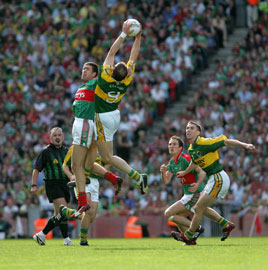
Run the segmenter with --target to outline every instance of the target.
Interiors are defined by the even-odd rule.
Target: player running
[[[182,232],[178,234],[178,240],[188,243],[193,241],[195,232],[202,220],[205,209],[211,205],[219,199],[223,199],[227,193],[230,185],[230,181],[229,177],[222,167],[219,161],[219,155],[217,151],[220,148],[224,146],[241,146],[251,151],[255,150],[255,146],[251,144],[247,144],[237,140],[229,139],[224,135],[214,138],[205,138],[200,136],[202,129],[200,125],[193,121],[189,121],[186,127],[186,137],[191,143],[188,149],[192,159],[186,170],[181,171],[176,175],[179,177],[183,177],[194,169],[199,166],[207,173],[208,181],[202,194],[194,207],[195,212],[190,227],[186,232]],[[222,227],[222,236],[221,241],[224,241],[235,227],[233,223],[223,218],[221,218],[218,222]]]
[[[183,232],[187,230],[190,226],[191,222],[186,218],[194,213],[193,208],[200,196],[200,195],[204,188],[204,184],[203,182],[206,176],[206,174],[198,165],[194,170],[185,175],[182,179],[180,179],[183,187],[184,195],[181,199],[169,207],[165,212],[165,216],[170,220],[176,223],[180,231]],[[163,183],[168,184],[174,174],[176,176],[179,171],[184,170],[190,165],[191,157],[187,154],[183,153],[183,141],[180,137],[176,136],[172,136],[169,141],[168,146],[169,153],[172,157],[170,160],[168,165],[163,164],[160,168]],[[204,215],[216,222],[217,222],[223,218],[213,209],[208,207],[204,211]],[[185,243],[188,245],[196,245],[196,239],[205,231],[200,224],[194,234],[193,241]],[[178,232],[173,231],[171,234],[174,239],[178,240]]]

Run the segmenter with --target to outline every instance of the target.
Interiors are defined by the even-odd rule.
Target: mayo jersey
[[[93,120],[94,118],[95,113],[94,100],[94,94],[97,82],[97,78],[94,78],[82,84],[78,89],[75,94],[75,99],[73,103],[72,109],[75,117],[89,120]]]
[[[221,147],[225,146],[224,141],[224,140],[228,138],[224,135],[214,138],[206,138],[198,136],[195,140],[194,143],[189,146],[188,150],[191,156],[193,162],[198,165],[206,172],[208,177],[219,172],[223,169],[221,164],[219,162],[219,155],[217,151],[217,149],[221,148]]]
[[[132,73],[131,76],[128,76],[123,80],[119,82],[115,80],[112,76],[113,68],[111,65],[104,65],[100,67],[100,71],[99,73],[98,80],[95,92],[95,107],[96,113],[101,113],[113,111],[117,109],[123,97],[126,93],[128,87],[132,81],[135,68],[135,64],[132,60],[127,63],[127,67],[131,68]]]
[[[177,157],[178,158],[174,159],[172,158],[169,162],[168,169],[171,173],[175,175],[180,171],[184,171],[188,166],[190,164],[191,158],[190,156],[182,152],[180,152]],[[189,194],[194,194],[188,190],[191,185],[192,184],[197,182],[198,180],[198,175],[194,170],[183,177],[185,181],[182,185],[183,185],[184,194],[188,195]],[[195,193],[200,193],[204,188],[204,184],[203,181]]]

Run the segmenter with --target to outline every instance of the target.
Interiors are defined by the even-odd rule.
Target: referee
[[[63,204],[63,205],[67,206],[67,204],[70,200],[69,190],[66,184],[69,180],[62,170],[64,158],[68,151],[67,147],[63,146],[64,135],[62,129],[58,127],[53,127],[50,132],[50,144],[45,148],[41,152],[37,157],[36,161],[32,175],[32,179],[31,192],[37,195],[37,181],[39,173],[43,170],[45,177],[44,177],[46,193],[50,203],[54,203],[54,216],[51,217],[46,225],[43,230],[33,236],[33,239],[40,245],[45,245],[45,236],[52,230],[57,226],[59,226],[64,240],[64,245],[73,245],[68,235],[67,218],[62,218],[58,215],[59,211],[59,206]]]

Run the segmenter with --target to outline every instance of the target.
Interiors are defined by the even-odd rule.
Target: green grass
[[[32,270],[43,270],[47,269],[56,270],[85,270],[83,269],[96,270],[102,269],[109,270],[128,270],[183,269],[228,269],[257,270],[268,269],[268,237],[260,238],[229,238],[225,242],[221,242],[219,238],[199,238],[197,246],[183,246],[181,242],[177,242],[170,238],[136,239],[90,239],[90,247],[79,246],[79,239],[72,240],[76,246],[63,246],[63,240],[47,240],[46,246],[38,246],[32,239],[24,240],[6,240],[0,241],[0,269],[3,270]]]

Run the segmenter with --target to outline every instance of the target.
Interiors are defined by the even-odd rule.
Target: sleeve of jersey
[[[198,145],[205,145],[211,153],[222,147],[225,146],[224,141],[224,140],[228,139],[227,136],[223,135],[220,135],[220,136],[213,138],[199,138],[199,140],[197,142]]]
[[[129,85],[133,79],[134,74],[135,70],[135,62],[131,61],[128,61],[127,66],[129,68],[131,68],[131,76],[127,76],[124,80],[124,83],[127,85]]]
[[[114,81],[112,77],[112,73],[113,67],[110,65],[103,65],[101,71],[101,79],[102,79],[108,82]]]
[[[37,169],[40,173],[43,169],[45,164],[45,150],[41,151],[37,157],[34,167],[34,169]]]

